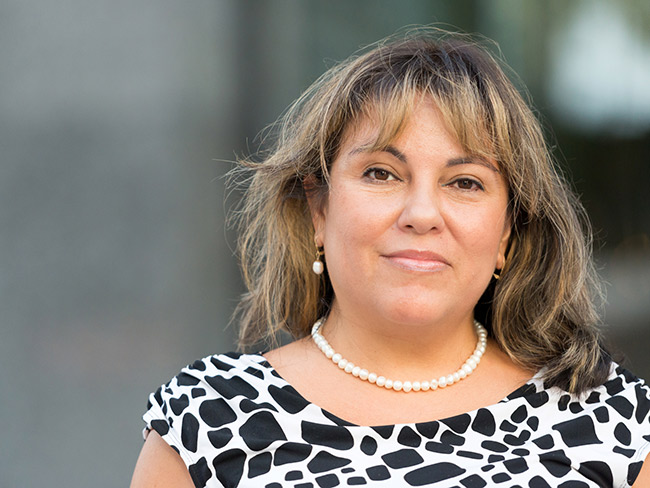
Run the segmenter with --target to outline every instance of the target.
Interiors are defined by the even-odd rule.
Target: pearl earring
[[[493,273],[493,277],[497,280],[499,280],[501,276],[501,273],[505,267],[505,258],[504,258],[502,267],[496,270],[498,272]]]
[[[322,261],[321,262],[321,258],[324,254],[323,248],[318,246],[317,242],[316,244],[316,258],[312,264],[312,268],[313,272],[317,275],[321,275],[324,271],[324,265]]]

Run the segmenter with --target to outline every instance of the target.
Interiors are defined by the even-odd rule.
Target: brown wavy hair
[[[543,369],[545,383],[576,393],[605,381],[611,361],[601,344],[597,303],[602,291],[591,259],[591,235],[586,213],[556,168],[536,117],[504,72],[501,61],[481,42],[465,34],[449,33],[433,28],[422,28],[384,40],[328,70],[289,109],[273,128],[274,146],[257,162],[242,160],[234,175],[235,182],[245,184],[245,195],[236,215],[239,225],[239,251],[247,292],[242,298],[236,314],[241,323],[239,341],[241,348],[271,340],[282,330],[297,339],[308,335],[314,320],[327,314],[334,295],[326,272],[319,277],[310,270],[315,256],[314,232],[306,197],[308,191],[319,206],[327,203],[329,170],[337,155],[346,129],[365,116],[378,117],[381,129],[374,149],[384,148],[398,135],[416,100],[424,94],[433,98],[448,126],[468,154],[496,160],[507,182],[512,230],[501,280],[491,282],[475,309],[475,317],[483,322],[501,348],[516,362],[528,368]]]

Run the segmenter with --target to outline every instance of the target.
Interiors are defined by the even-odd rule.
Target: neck
[[[420,324],[393,323],[385,320],[362,318],[343,313],[334,306],[321,332],[335,351],[339,353],[345,358],[365,368],[374,370],[385,376],[412,378],[446,374],[457,369],[473,352],[477,342],[477,337],[471,314],[465,317],[450,319],[444,321]]]

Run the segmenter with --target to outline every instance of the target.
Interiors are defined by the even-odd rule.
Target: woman
[[[527,486],[531,487],[650,486],[650,470],[641,466],[650,449],[649,392],[644,383],[612,362],[600,344],[594,300],[598,287],[584,230],[582,209],[556,173],[534,116],[492,57],[479,46],[460,35],[445,35],[425,29],[384,43],[328,71],[291,108],[281,122],[276,148],[263,162],[243,164],[252,175],[242,211],[241,255],[248,292],[241,304],[241,345],[247,346],[289,331],[296,341],[261,355],[220,354],[194,363],[152,395],[145,417],[147,438],[134,477],[133,486],[249,486],[254,487],[367,485],[376,486]]]

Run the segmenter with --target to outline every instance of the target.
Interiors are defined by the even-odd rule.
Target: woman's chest
[[[487,408],[442,421],[398,426],[368,427],[337,425],[320,412],[323,422],[307,415],[284,415],[260,409],[227,427],[228,432],[205,432],[202,454],[214,472],[214,486],[275,488],[287,486],[300,487],[368,486],[387,487],[413,486],[464,487],[502,486],[583,488],[599,486],[620,486],[621,478],[636,469],[632,450],[625,451],[615,439],[603,434],[590,416],[577,416],[569,421],[557,422],[534,415],[525,404],[506,418],[496,418]]]

